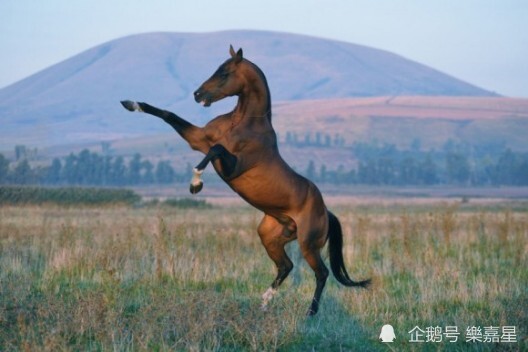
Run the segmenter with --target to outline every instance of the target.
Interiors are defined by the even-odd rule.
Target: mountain
[[[118,102],[123,99],[146,101],[158,106],[175,111],[195,123],[202,123],[219,113],[227,111],[234,105],[233,99],[205,110],[193,101],[192,93],[228,56],[229,44],[243,48],[245,57],[259,65],[266,75],[269,83],[273,102],[315,99],[382,96],[494,96],[495,94],[449,76],[428,67],[388,52],[354,44],[299,35],[272,32],[250,31],[226,31],[211,33],[152,33],[135,35],[111,41],[90,49],[0,90],[0,148],[10,148],[15,144],[38,146],[62,144],[83,141],[111,140],[166,131],[168,126],[124,111]]]

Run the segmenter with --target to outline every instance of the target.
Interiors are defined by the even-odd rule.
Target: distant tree
[[[436,184],[438,182],[437,167],[432,157],[431,153],[428,153],[425,158],[421,163],[420,161],[419,170],[419,178],[423,184],[430,185]]]
[[[8,182],[9,168],[9,160],[6,158],[5,158],[3,154],[0,154],[0,184],[4,184]]]
[[[129,184],[135,185],[140,183],[141,181],[141,172],[142,166],[141,155],[137,152],[130,161],[128,167],[128,175],[127,180]]]
[[[338,132],[334,137],[334,146],[339,147],[343,147],[345,144],[345,140]]]
[[[154,167],[152,163],[147,160],[142,162],[142,169],[145,170],[144,174],[142,177],[142,183],[148,184],[152,184],[155,180],[153,171]]]
[[[27,150],[26,146],[22,145],[16,145],[15,148],[15,160],[18,161],[27,157]]]
[[[415,153],[420,151],[421,149],[421,140],[418,138],[414,138],[411,144],[411,151],[415,152]]]
[[[287,131],[286,134],[286,138],[285,143],[288,145],[292,145],[293,143],[293,136],[291,132],[289,131]]]
[[[507,149],[500,155],[495,168],[494,177],[494,183],[498,184],[513,185],[524,185],[528,184],[528,155],[523,155],[516,153],[509,149]]]
[[[348,177],[349,175],[345,170],[344,166],[341,164],[340,164],[337,169],[335,173],[335,183],[338,184],[344,184],[349,183],[348,181]]]
[[[293,145],[297,145],[299,144],[298,139],[297,133],[294,132],[292,136],[292,143]]]
[[[102,185],[104,180],[106,179],[105,174],[107,171],[105,168],[105,157],[102,156],[97,153],[92,153],[91,156],[92,169],[91,176],[90,184],[97,185]]]
[[[493,177],[495,170],[495,161],[488,155],[483,156],[476,162],[476,166],[472,176],[472,181],[470,182],[474,185],[489,185],[493,183]]]
[[[101,141],[101,147],[103,155],[108,155],[111,151],[111,142],[107,141],[103,141],[102,143]]]
[[[114,185],[122,185],[126,184],[126,172],[127,172],[123,157],[122,156],[118,156],[114,161],[111,168],[110,175],[110,183]]]
[[[307,146],[311,145],[311,138],[310,133],[306,133],[305,136],[304,141],[304,145]]]
[[[62,169],[62,177],[66,183],[71,185],[76,184],[77,184],[78,180],[77,179],[77,157],[72,153],[65,158],[65,160],[64,165]]]
[[[101,185],[107,185],[112,183],[112,157],[107,155],[103,157],[102,164],[102,174]]]
[[[378,160],[377,172],[378,174],[378,183],[380,184],[387,185],[394,184],[396,179],[396,174],[395,170],[396,168],[393,159],[390,157],[380,157]]]
[[[524,155],[524,157],[520,160],[518,168],[516,172],[516,180],[517,180],[516,184],[522,186],[527,186],[528,184],[528,155]]]
[[[56,158],[54,158],[51,165],[47,168],[47,171],[45,177],[45,183],[55,185],[61,183],[62,165],[60,159]]]
[[[418,173],[419,173],[416,161],[413,157],[408,156],[400,161],[399,166],[399,170],[398,175],[399,181],[398,183],[406,185],[414,185],[418,184]]]
[[[457,152],[449,152],[446,156],[446,167],[447,177],[448,182],[454,184],[464,184],[469,182],[470,176],[470,167],[467,156]]]
[[[157,182],[166,184],[174,181],[175,175],[174,169],[171,166],[169,161],[159,161],[156,167],[155,174]]]
[[[25,159],[20,162],[17,165],[13,171],[13,183],[23,185],[32,184],[35,182],[34,177],[33,171],[32,170],[27,159]]]
[[[310,161],[305,172],[305,176],[310,180],[315,180],[316,178],[316,172],[315,165],[312,159]]]
[[[322,184],[323,183],[327,182],[327,168],[325,164],[322,164],[320,168],[319,176],[319,180]]]
[[[74,164],[74,169],[76,169],[76,173],[75,181],[72,183],[79,185],[86,185],[90,184],[93,177],[93,167],[92,158],[89,150],[83,149],[79,154],[76,160],[76,164]]]
[[[353,184],[358,183],[358,179],[356,170],[354,169],[352,169],[347,173],[346,178],[346,183],[351,184]]]
[[[451,153],[453,153],[455,150],[455,143],[452,139],[448,139],[444,144],[442,149],[446,154]]]
[[[370,158],[365,161],[360,161],[358,167],[358,182],[362,184],[379,184],[379,179],[376,165],[377,165],[376,161]]]
[[[320,132],[316,132],[315,137],[315,145],[318,146],[322,146],[322,134]]]
[[[332,142],[331,136],[329,135],[325,135],[325,140],[324,144],[326,147],[330,147]]]

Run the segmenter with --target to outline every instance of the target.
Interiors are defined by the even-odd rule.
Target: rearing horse
[[[258,227],[258,234],[269,256],[277,266],[278,273],[270,288],[263,295],[262,309],[266,307],[278,288],[293,268],[293,264],[285,252],[285,245],[297,238],[302,254],[316,276],[316,289],[308,312],[310,316],[317,313],[320,300],[329,272],[321,256],[321,250],[328,239],[330,264],[334,276],[342,285],[367,287],[371,280],[355,282],[349,276],[345,268],[342,252],[342,227],[335,215],[328,211],[318,188],[310,181],[296,173],[282,158],[278,151],[277,138],[271,122],[271,98],[266,78],[258,66],[243,58],[242,48],[235,52],[231,46],[229,59],[224,62],[209,79],[202,84],[194,94],[195,101],[207,106],[228,96],[238,96],[238,102],[233,111],[215,118],[201,128],[190,123],[173,113],[140,102],[122,101],[122,105],[130,111],[139,111],[159,117],[174,128],[179,135],[194,149],[207,155],[195,169],[191,189],[192,193],[199,192],[202,186],[200,175],[210,161],[219,176],[238,194],[254,207],[264,212],[264,216]]]

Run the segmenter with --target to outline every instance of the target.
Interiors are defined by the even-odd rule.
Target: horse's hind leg
[[[321,296],[327,280],[329,272],[321,256],[321,250],[326,241],[326,235],[325,228],[312,223],[311,226],[307,227],[299,225],[298,234],[298,240],[301,251],[305,259],[314,272],[316,279],[316,289],[309,309],[307,314],[311,316],[314,315],[318,312]]]
[[[273,260],[277,267],[277,275],[270,288],[262,296],[263,300],[261,308],[265,310],[269,302],[281,284],[286,278],[293,268],[293,264],[286,253],[284,246],[295,238],[294,228],[295,224],[294,223],[285,225],[278,222],[278,220],[268,215],[265,215],[258,228],[258,232],[262,242],[270,258]]]
[[[310,248],[303,248],[301,247],[304,257],[307,262],[314,272],[316,277],[316,287],[314,295],[309,309],[307,314],[311,316],[316,314],[319,308],[319,304],[323,290],[324,289],[329,272],[321,257],[320,253],[320,249]]]

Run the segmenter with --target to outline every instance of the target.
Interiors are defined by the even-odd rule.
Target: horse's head
[[[216,70],[214,74],[199,87],[194,93],[195,101],[207,107],[213,103],[229,96],[238,95],[242,89],[243,85],[245,81],[240,63],[243,62],[243,53],[241,48],[236,53],[232,46],[230,47],[230,52],[231,58],[227,60]]]

